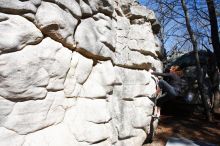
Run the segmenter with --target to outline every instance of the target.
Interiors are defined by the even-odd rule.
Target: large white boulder
[[[155,129],[158,121],[152,121],[154,103],[153,96],[156,91],[156,81],[148,71],[149,69],[162,70],[162,63],[159,59],[161,55],[161,45],[154,31],[156,19],[154,13],[139,5],[134,0],[23,0],[2,0],[0,4],[0,46],[0,145],[5,146],[116,146],[126,145],[133,146],[141,146],[144,142],[152,128],[152,122]]]

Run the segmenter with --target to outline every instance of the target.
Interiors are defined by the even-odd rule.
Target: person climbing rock
[[[182,81],[181,77],[183,76],[183,72],[181,68],[178,66],[171,66],[171,67],[168,73],[165,73],[151,72],[151,74],[157,76],[161,76],[165,78],[166,78],[166,82],[164,79],[160,79],[158,83],[158,87],[156,93],[155,93],[157,97],[156,102],[156,106],[157,108],[155,109],[156,113],[152,116],[155,117],[157,117],[156,118],[160,116],[160,109],[163,103],[170,100],[174,99],[179,96],[180,96],[181,92]],[[162,89],[163,94],[162,95],[158,97],[159,94]]]

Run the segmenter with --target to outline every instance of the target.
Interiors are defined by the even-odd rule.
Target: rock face
[[[148,135],[151,128],[153,108],[152,96],[156,89],[155,81],[147,70],[153,68],[158,71],[162,71],[162,64],[159,58],[161,50],[160,43],[155,34],[160,29],[154,13],[132,0],[12,0],[2,0],[0,4],[0,115],[0,146],[86,146],[90,145],[99,146],[141,146]],[[158,121],[153,121],[154,127]]]

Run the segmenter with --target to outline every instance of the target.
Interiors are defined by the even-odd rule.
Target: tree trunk
[[[216,13],[213,0],[206,0],[207,5],[209,13],[210,22],[211,28],[211,34],[212,44],[214,51],[215,56],[216,54],[216,58],[218,58],[217,61],[218,68],[220,71],[220,58],[219,60],[220,56],[220,41],[218,31],[218,27]]]
[[[181,2],[185,17],[185,19],[187,30],[190,36],[190,40],[191,40],[193,46],[193,50],[195,54],[197,70],[197,78],[199,89],[201,96],[203,104],[205,109],[206,115],[209,121],[212,121],[212,118],[208,102],[208,98],[206,94],[204,93],[203,78],[204,77],[203,74],[200,63],[198,52],[198,47],[197,42],[195,38],[195,36],[190,24],[190,19],[188,14],[188,10],[185,3],[185,0],[181,0]]]
[[[213,108],[213,112],[216,113],[220,114],[220,92],[216,90],[214,93],[214,99]]]
[[[216,13],[213,0],[206,0],[207,5],[209,13],[209,16],[211,28],[211,36],[212,44],[215,56],[216,56],[217,63],[218,68],[220,71],[220,41],[218,31],[218,27]],[[216,113],[220,113],[220,92],[218,87],[215,87],[214,92],[214,98],[213,111]],[[216,79],[215,81],[215,83],[216,81],[219,86],[219,76],[217,81]]]

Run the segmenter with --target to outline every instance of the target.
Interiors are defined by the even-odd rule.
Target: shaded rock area
[[[2,0],[0,4],[0,123],[0,146],[86,146],[90,145],[99,146],[141,146],[149,134],[154,104],[152,99],[156,89],[156,81],[148,71],[151,67],[157,71],[162,71],[162,63],[159,58],[162,52],[160,42],[156,35],[161,27],[152,11],[132,0],[12,0]],[[158,121],[154,120],[155,129]]]

